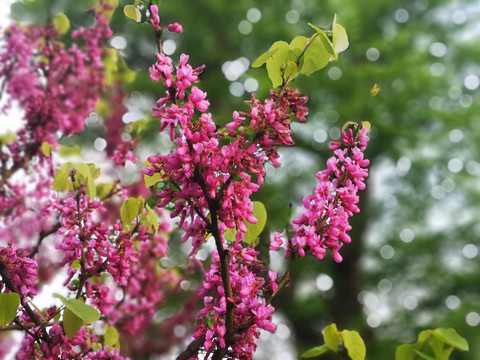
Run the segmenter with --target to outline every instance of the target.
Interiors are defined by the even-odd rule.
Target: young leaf
[[[161,181],[162,181],[161,174],[162,173],[155,173],[155,174],[151,176],[144,174],[144,181],[146,186],[148,187],[153,186],[157,183]]]
[[[380,92],[380,89],[377,83],[375,83],[372,88],[370,94],[371,92],[371,96],[374,97]]]
[[[74,156],[80,156],[81,154],[80,148],[76,146],[71,146],[59,145],[59,150],[58,154],[63,157]]]
[[[113,184],[109,183],[101,183],[96,185],[96,190],[98,198],[102,199],[102,200],[108,197],[111,193],[114,187]]]
[[[366,121],[362,121],[361,123],[363,128],[365,128],[367,132],[370,131],[371,127],[371,126],[370,122]]]
[[[53,182],[52,187],[53,185],[53,190],[60,191],[64,192],[69,190],[69,182],[68,180],[69,176],[68,172],[65,171],[60,168],[56,173]]]
[[[3,328],[9,323],[15,319],[18,308],[20,304],[20,296],[16,293],[2,293],[0,296],[0,324]]]
[[[62,296],[58,294],[54,294],[53,297],[60,299],[67,309],[71,311],[82,320],[86,323],[90,324],[96,321],[100,318],[100,314],[96,309],[91,306],[86,304],[82,301],[77,299],[67,299]]]
[[[290,50],[294,51],[295,49],[300,50],[300,53],[304,50],[307,44],[308,40],[308,38],[304,36],[297,36],[290,42],[289,46]],[[297,56],[300,54],[296,54]]]
[[[283,81],[283,70],[288,56],[290,51],[288,43],[284,41],[276,41],[272,46],[273,49],[278,49],[274,53],[266,62],[267,72],[270,79],[274,88],[280,86]]]
[[[334,323],[327,326],[326,327],[323,334],[325,340],[325,344],[327,347],[335,352],[337,351],[340,341],[340,336],[335,323],[334,325]]]
[[[438,328],[433,331],[433,335],[445,343],[452,346],[464,351],[468,351],[469,346],[466,340],[457,333],[454,329],[450,328]]]
[[[348,352],[349,356],[352,360],[364,360],[366,355],[366,348],[363,340],[357,331],[344,330],[342,333],[344,345]]]
[[[133,222],[140,212],[140,208],[138,200],[135,198],[130,198],[126,200],[122,203],[121,210],[121,219],[124,226],[129,226]]]
[[[140,22],[141,20],[141,14],[139,10],[133,5],[125,5],[124,10],[124,14],[129,18],[137,22]]]
[[[28,300],[28,302],[30,305],[34,307],[34,308],[39,314],[46,324],[48,322],[47,319],[44,314],[43,311],[40,310],[32,301]]]
[[[107,325],[106,328],[104,340],[106,346],[107,344],[109,347],[113,347],[118,343],[119,339],[119,334],[116,328]]]
[[[247,232],[244,236],[243,241],[248,244],[252,244],[260,234],[263,230],[265,226],[267,218],[267,214],[264,204],[255,200],[253,203],[253,216],[257,219],[257,223],[253,224],[246,222]]]
[[[159,225],[158,219],[157,215],[153,209],[147,204],[146,206],[147,208],[148,214],[148,218],[154,232],[158,231]]]
[[[86,189],[85,190],[87,195],[93,200],[96,196],[96,188],[94,182],[94,176],[97,176],[97,170],[93,164],[89,164],[85,163],[77,163],[73,165],[75,166],[74,167],[78,172],[86,180],[81,182],[86,185]]]
[[[314,72],[319,70],[326,66],[330,60],[331,57],[334,53],[331,45],[328,39],[323,31],[322,32],[314,35],[312,37],[310,40],[311,42],[304,54],[304,63],[302,68],[301,73],[308,76]]]
[[[83,325],[84,321],[80,318],[68,308],[65,308],[63,314],[63,328],[69,339],[72,339],[77,333]]]
[[[65,14],[61,14],[53,19],[53,24],[60,34],[66,34],[70,27],[70,22],[68,18]]]
[[[399,346],[396,351],[395,360],[413,360],[415,354],[413,350],[412,345],[408,344],[404,344],[400,346]]]
[[[273,44],[272,46],[269,51],[268,51],[261,55],[255,60],[251,66],[255,68],[262,66],[263,64],[273,56],[274,53],[278,51],[278,48],[274,48]]]
[[[307,358],[316,357],[321,355],[331,350],[324,344],[324,345],[312,348],[313,349],[310,349],[301,355],[302,358]]]
[[[45,141],[41,144],[41,150],[44,155],[44,156],[49,157],[51,155],[53,147],[49,142]]]
[[[14,132],[8,131],[8,132],[0,134],[0,143],[7,144],[11,142],[16,139],[16,135]]]
[[[436,359],[430,356],[425,354],[418,350],[414,349],[413,350],[421,359],[430,360],[436,360]]]
[[[429,346],[433,351],[434,358],[437,360],[447,360],[454,349],[454,346],[445,346],[445,343],[441,340],[433,335],[433,331],[431,331],[431,336],[428,340],[428,344]]]
[[[285,70],[285,76],[287,77],[291,76],[292,80],[298,73],[298,68],[295,62],[294,61],[290,61],[289,60],[288,65]]]
[[[337,57],[337,54],[344,51],[348,48],[349,44],[348,37],[346,31],[341,25],[336,22],[337,19],[335,14],[332,26],[333,40],[333,48],[335,53],[335,57]]]

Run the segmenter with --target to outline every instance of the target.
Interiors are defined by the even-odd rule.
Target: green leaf
[[[411,344],[404,344],[400,346],[398,346],[396,351],[395,360],[413,360],[413,359],[415,355]]]
[[[349,355],[352,360],[364,360],[366,355],[366,348],[363,340],[357,331],[344,330],[342,333],[344,345],[347,349]]]
[[[334,325],[334,323],[327,326],[326,327],[323,334],[325,341],[325,345],[330,349],[336,352],[338,348],[340,341],[340,336],[335,323]]]
[[[433,331],[433,335],[445,343],[452,346],[464,351],[468,351],[469,346],[466,340],[457,333],[454,329],[450,328],[438,328]]]
[[[63,328],[69,339],[72,339],[77,333],[84,324],[84,321],[68,308],[65,308],[63,314]]]
[[[230,241],[234,241],[235,239],[236,231],[235,229],[227,228],[223,235],[224,235],[225,240]]]
[[[107,345],[110,347],[114,347],[119,341],[119,334],[116,328],[107,325],[106,328],[104,340],[106,346]]]
[[[447,360],[454,349],[454,346],[446,345],[443,341],[438,338],[434,336],[433,331],[431,331],[431,336],[428,341],[428,344],[433,351],[433,354],[436,360]]]
[[[0,134],[0,143],[7,144],[11,142],[16,139],[16,135],[14,132],[8,131],[8,132]]]
[[[41,150],[44,155],[44,156],[49,157],[51,155],[53,147],[49,142],[45,141],[41,143]]]
[[[300,53],[304,50],[307,44],[308,40],[308,38],[304,36],[297,36],[290,42],[289,47],[291,51],[296,52],[293,50],[300,50]],[[296,53],[297,57],[299,54]]]
[[[124,226],[130,226],[132,222],[136,219],[140,212],[140,207],[138,199],[134,198],[129,198],[123,202],[121,209],[121,219]]]
[[[309,358],[319,356],[331,350],[324,344],[324,345],[312,348],[313,349],[310,349],[301,355],[302,358]]]
[[[280,86],[283,82],[283,71],[290,51],[288,43],[284,41],[277,41],[272,45],[272,49],[278,49],[274,53],[266,62],[267,72],[270,79],[274,88]]]
[[[111,192],[114,186],[110,183],[101,183],[96,185],[96,190],[98,198],[102,199],[102,200],[106,198]]]
[[[304,57],[304,63],[300,73],[310,76],[314,72],[319,70],[326,66],[334,54],[332,46],[327,37],[323,31],[322,31],[310,37],[310,42],[309,46],[305,52]]]
[[[0,324],[3,328],[8,324],[15,319],[18,308],[20,304],[20,296],[16,293],[2,293],[0,296]]]
[[[333,40],[333,47],[335,55],[335,58],[337,58],[337,54],[344,51],[348,48],[349,44],[348,37],[346,31],[341,25],[336,22],[337,19],[335,14],[332,26]]]
[[[272,46],[269,51],[268,51],[261,55],[253,62],[251,66],[255,68],[262,66],[266,61],[272,57],[274,53],[278,51],[278,48],[273,48],[273,44]]]
[[[247,232],[244,236],[243,241],[248,244],[254,243],[257,238],[263,230],[265,226],[267,218],[267,214],[264,204],[255,200],[253,203],[253,216],[257,219],[257,223],[253,224],[246,222]]]
[[[298,74],[298,68],[295,62],[293,61],[289,61],[285,71],[285,77],[287,77],[291,76],[291,80],[292,79]]]
[[[123,8],[125,16],[137,22],[140,22],[141,20],[141,14],[139,10],[133,5],[125,5],[124,10]]]
[[[65,192],[69,190],[69,182],[68,177],[69,179],[69,173],[65,171],[60,168],[56,173],[52,184],[53,190]]]
[[[153,186],[157,183],[161,181],[162,181],[161,173],[155,173],[155,174],[151,176],[144,174],[144,178],[145,184],[147,187]]]
[[[418,350],[414,349],[412,350],[421,358],[427,360],[436,360],[436,359],[430,356],[425,354]]]
[[[154,210],[147,204],[146,206],[148,213],[148,218],[152,227],[153,231],[156,232],[158,231],[159,225],[158,217]]]
[[[61,14],[53,19],[53,24],[60,34],[64,34],[67,33],[70,27],[70,22],[68,18],[65,14]]]
[[[371,126],[370,122],[366,121],[362,121],[361,123],[363,128],[365,128],[367,132],[369,132],[371,128]]]
[[[86,185],[85,193],[93,200],[96,196],[96,188],[94,182],[94,176],[98,176],[100,170],[95,168],[94,164],[81,163],[77,163],[73,166],[82,177],[86,180],[81,182]]]
[[[76,146],[68,146],[60,145],[59,148],[59,152],[58,152],[61,157],[76,156],[80,156],[81,154],[80,148]]]
[[[67,299],[62,296],[58,294],[54,294],[52,297],[60,299],[67,309],[71,310],[73,313],[86,323],[90,324],[96,321],[100,318],[100,313],[93,307],[84,303],[84,302],[78,299]]]
[[[48,322],[43,312],[43,311],[40,310],[32,301],[28,300],[28,303],[34,307],[37,311],[41,317],[44,321],[46,323]]]

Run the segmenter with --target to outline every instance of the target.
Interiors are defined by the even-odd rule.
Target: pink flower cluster
[[[369,160],[365,159],[362,150],[364,150],[369,139],[366,134],[368,129],[362,127],[354,133],[351,128],[343,132],[343,142],[332,142],[330,148],[336,155],[327,160],[327,169],[316,174],[319,182],[315,188],[312,196],[304,197],[303,204],[305,211],[301,216],[293,221],[293,229],[296,233],[290,241],[288,255],[293,251],[304,257],[307,250],[319,259],[323,259],[328,247],[332,252],[335,262],[341,262],[342,258],[339,251],[343,244],[352,242],[347,232],[352,228],[349,224],[349,218],[360,211],[357,204],[359,200],[358,191],[365,189],[365,179],[368,175]],[[281,234],[275,234],[275,239],[278,246]]]
[[[12,244],[6,247],[0,247],[0,270],[4,272],[15,288],[10,290],[6,285],[4,281],[0,280],[0,293],[9,293],[14,291],[24,297],[34,297],[37,293],[36,287],[37,279],[37,275],[36,262],[32,259],[27,257],[24,251],[18,248],[17,244]]]
[[[93,109],[104,87],[104,74],[102,60],[104,54],[103,45],[111,35],[107,20],[99,14],[96,27],[76,30],[72,33],[72,38],[77,38],[84,42],[82,48],[74,44],[68,49],[55,39],[59,36],[56,29],[50,25],[40,26],[27,26],[19,27],[12,25],[5,33],[5,45],[0,54],[0,77],[5,77],[7,81],[5,89],[11,101],[18,101],[26,110],[25,118],[27,122],[25,136],[33,136],[28,140],[40,143],[47,140],[53,144],[54,139],[52,135],[59,131],[67,135],[81,131],[84,125],[84,120]]]
[[[67,48],[60,40],[61,36],[52,25],[36,26],[23,25],[19,26],[13,25],[5,31],[3,45],[0,51],[0,75],[8,101],[2,110],[6,112],[13,102],[17,102],[24,110],[24,126],[17,134],[12,142],[2,145],[0,149],[0,157],[5,160],[0,163],[0,211],[2,215],[7,215],[0,220],[0,224],[6,228],[13,227],[24,232],[27,239],[29,232],[39,232],[44,230],[41,225],[47,223],[51,213],[43,205],[48,203],[51,193],[51,158],[47,151],[42,151],[42,145],[48,143],[55,150],[58,136],[76,133],[83,129],[85,119],[94,109],[96,103],[103,91],[105,75],[101,57],[105,54],[104,44],[111,33],[106,18],[98,13],[96,26],[88,29],[79,29],[72,32],[71,36],[82,43],[81,47],[75,44]],[[33,209],[44,216],[19,228],[25,209]],[[23,171],[37,175],[28,177],[28,183],[24,182]],[[16,241],[16,237],[11,234],[5,233],[9,241]]]
[[[225,317],[227,310],[227,302],[232,303],[234,308],[234,329],[246,327],[244,332],[239,332],[234,338],[227,355],[237,359],[239,354],[243,354],[242,358],[249,359],[253,356],[256,346],[254,342],[259,337],[259,328],[272,332],[277,328],[271,321],[271,315],[275,309],[271,306],[265,304],[265,300],[260,296],[265,284],[264,278],[259,276],[259,272],[264,271],[263,266],[259,265],[257,257],[258,252],[251,248],[243,248],[240,243],[236,242],[229,248],[230,254],[229,270],[233,294],[233,298],[226,297],[221,277],[220,260],[218,252],[212,251],[213,259],[210,270],[207,274],[199,295],[204,298],[204,307],[199,313],[197,330],[194,334],[194,338],[205,337],[203,347],[208,353],[212,353],[219,348],[226,348],[225,337],[227,330],[225,323]],[[276,274],[272,273],[270,287],[275,287]],[[251,326],[244,326],[251,322]]]
[[[179,225],[185,232],[183,240],[192,239],[192,255],[202,245],[206,238],[215,233],[217,251],[213,252],[213,263],[199,294],[204,300],[204,308],[199,312],[198,326],[194,336],[198,339],[204,339],[203,347],[209,354],[227,348],[228,356],[251,358],[260,329],[275,331],[275,325],[271,322],[272,306],[266,304],[264,293],[277,290],[276,273],[269,272],[270,281],[267,286],[259,273],[266,274],[268,269],[257,262],[257,251],[240,242],[247,231],[246,222],[255,223],[250,196],[264,183],[266,160],[279,167],[278,146],[293,145],[290,126],[292,118],[305,123],[308,110],[305,106],[307,98],[294,89],[287,88],[278,93],[271,90],[270,97],[263,102],[252,96],[249,112],[234,112],[232,122],[226,125],[225,129],[218,130],[207,110],[209,105],[205,92],[194,86],[204,67],[194,68],[188,64],[188,55],[181,54],[178,66],[173,66],[172,59],[159,52],[156,64],[149,69],[153,81],[162,81],[166,89],[165,96],[157,101],[153,117],[160,118],[161,130],[167,129],[176,146],[172,153],[165,155],[151,156],[147,159],[151,165],[143,169],[143,173],[150,176],[159,173],[163,181],[159,183],[159,207],[172,206],[171,217],[179,217]],[[227,228],[238,230],[233,243],[227,242],[223,236]],[[221,255],[227,245],[229,268],[223,270]],[[222,272],[228,272],[232,295],[228,297]],[[233,328],[228,328],[229,308],[233,308]]]
[[[56,247],[64,253],[64,259],[60,262],[60,266],[68,265],[68,278],[64,284],[68,284],[75,275],[91,277],[99,277],[104,270],[111,275],[117,284],[121,286],[126,286],[131,275],[130,269],[132,264],[138,261],[134,247],[137,241],[143,241],[148,239],[147,228],[139,225],[135,234],[129,231],[123,231],[123,226],[118,222],[114,224],[112,229],[101,223],[95,222],[94,212],[101,212],[105,210],[102,203],[97,200],[91,200],[86,195],[79,192],[75,198],[69,197],[59,203],[57,208],[61,215],[61,228],[58,233],[63,235],[63,240]],[[94,303],[109,293],[109,288],[100,290],[88,280],[85,282],[87,293],[105,292],[104,296],[95,296]],[[98,306],[102,311],[106,311],[107,307],[99,301]],[[76,285],[69,285],[70,290],[78,290]]]
[[[48,331],[41,327],[32,328],[29,334],[27,334],[22,342],[19,350],[16,355],[16,360],[47,359],[52,360],[56,359],[67,360],[128,360],[128,358],[122,357],[118,349],[114,348],[110,350],[108,346],[96,351],[89,351],[88,341],[95,343],[99,340],[95,335],[89,335],[85,329],[80,329],[78,333],[71,339],[67,336],[62,328],[58,323],[54,323]],[[30,334],[35,334],[38,336],[48,336],[48,340],[36,345],[36,341]]]
[[[168,239],[163,234],[170,232],[170,228],[167,222],[162,222],[158,233],[153,235],[147,240],[140,242],[137,246],[137,253],[136,257],[137,261],[131,264],[131,272],[132,276],[129,277],[126,286],[122,287],[123,295],[122,299],[115,307],[115,312],[110,315],[116,328],[124,334],[138,334],[148,329],[151,324],[152,318],[160,305],[164,303],[172,294],[178,291],[180,282],[184,277],[173,270],[160,268],[158,259],[167,256],[167,245]],[[132,342],[137,342],[137,340],[132,340]]]
[[[171,59],[163,54],[157,54],[158,63],[150,68],[152,81],[162,80],[167,89],[166,96],[158,100],[152,117],[161,118],[161,130],[169,129],[171,140],[176,142],[176,147],[172,154],[148,157],[151,166],[143,169],[143,173],[151,176],[156,173],[160,173],[166,185],[158,195],[161,200],[159,207],[172,203],[175,207],[172,212],[171,217],[180,216],[180,225],[185,231],[184,239],[193,238],[193,253],[203,242],[210,231],[205,220],[214,209],[222,225],[232,229],[238,228],[237,239],[241,240],[246,230],[245,221],[256,222],[252,214],[252,203],[249,197],[262,186],[265,173],[264,164],[267,159],[278,166],[278,146],[292,144],[290,124],[292,116],[303,122],[308,111],[304,105],[308,98],[300,96],[295,89],[287,89],[280,95],[272,90],[271,97],[263,103],[252,96],[250,113],[234,112],[233,121],[227,125],[225,130],[217,131],[210,114],[206,112],[209,106],[205,93],[192,84],[197,82],[203,67],[193,69],[187,62],[189,56],[181,55],[177,70],[172,64]]]

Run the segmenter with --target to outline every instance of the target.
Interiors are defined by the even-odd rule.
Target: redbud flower
[[[317,173],[318,183],[315,188],[312,196],[305,197],[303,203],[305,210],[301,216],[293,221],[293,229],[296,233],[291,240],[286,254],[288,257],[293,249],[299,256],[304,257],[307,250],[319,259],[323,259],[327,249],[331,249],[333,257],[336,262],[342,261],[339,251],[343,244],[352,242],[347,232],[352,228],[349,224],[349,218],[360,211],[357,205],[359,198],[357,192],[365,189],[364,181],[368,174],[367,168],[369,161],[363,158],[363,154],[360,150],[364,150],[368,141],[366,128],[361,128],[355,138],[352,129],[342,132],[342,143],[332,142],[329,148],[334,150],[335,156],[327,160],[327,169]],[[276,237],[271,246],[275,247]]]
[[[183,30],[182,25],[176,22],[172,24],[169,24],[167,27],[167,28],[169,31],[177,33],[181,33]]]

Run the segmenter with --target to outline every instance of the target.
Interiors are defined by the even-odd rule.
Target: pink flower
[[[349,218],[360,211],[357,205],[359,198],[357,192],[366,188],[364,181],[368,174],[367,167],[370,161],[363,159],[363,154],[360,150],[365,149],[368,139],[365,128],[358,130],[358,136],[354,136],[352,129],[343,132],[342,143],[332,143],[330,148],[334,150],[335,156],[327,160],[327,169],[316,174],[319,182],[315,188],[312,196],[304,198],[303,203],[305,210],[301,216],[293,221],[293,228],[295,232],[287,252],[287,257],[295,250],[302,258],[307,250],[319,259],[323,259],[327,248],[331,249],[333,257],[336,262],[342,261],[339,251],[343,244],[352,242],[347,232],[352,228],[348,223]]]
[[[283,243],[282,237],[285,235],[282,233],[275,232],[274,235],[274,242],[273,240],[270,244],[270,250],[273,251],[274,251],[278,250]]]
[[[159,29],[160,20],[158,7],[155,5],[151,5],[150,8],[150,10],[152,18],[151,18],[150,22],[154,27],[155,29]]]
[[[176,22],[172,24],[169,24],[167,27],[167,28],[169,31],[177,33],[181,33],[183,30],[182,25]]]

